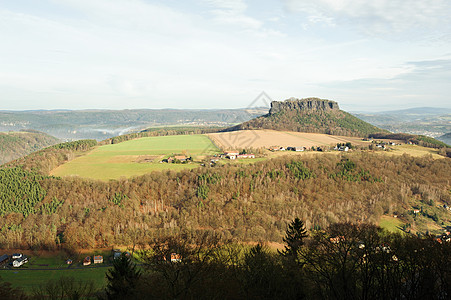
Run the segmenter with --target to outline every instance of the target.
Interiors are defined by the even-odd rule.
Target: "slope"
[[[316,133],[321,133],[345,136],[354,136],[365,137],[372,133],[382,132],[386,131],[363,121],[346,112],[339,109],[337,102],[333,101],[315,98],[298,99],[293,98],[283,101],[275,101],[271,102],[271,108],[268,114],[251,120],[227,129],[227,131],[254,129],[267,129]]]
[[[41,149],[55,144],[60,141],[54,137],[41,132],[35,131],[31,131],[9,132],[0,132],[0,164],[3,164],[29,154],[33,152]]]

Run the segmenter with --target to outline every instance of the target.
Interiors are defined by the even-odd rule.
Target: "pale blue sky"
[[[451,107],[451,0],[282,0],[278,1],[224,0],[156,1],[138,0],[0,0],[0,109],[66,109],[197,108],[246,108],[262,90],[274,99],[317,97],[338,101],[342,109],[375,111],[424,106]]]

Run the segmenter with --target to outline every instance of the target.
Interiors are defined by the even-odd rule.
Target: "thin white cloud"
[[[449,16],[451,15],[451,2],[447,0],[413,0],[409,1],[403,0],[285,0],[284,2],[288,11],[306,14],[311,23],[321,21],[330,25],[337,24],[353,26],[358,30],[373,35],[380,35],[398,33],[413,30],[411,29],[420,30],[434,29],[449,32],[451,23]]]
[[[263,24],[262,22],[256,19],[251,17],[246,14],[247,4],[242,0],[204,0],[205,4],[210,7],[210,10],[216,22],[228,25],[236,25],[248,30],[257,30],[261,28]]]

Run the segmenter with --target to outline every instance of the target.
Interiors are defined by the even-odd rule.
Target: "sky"
[[[315,97],[337,101],[342,109],[350,111],[379,111],[421,107],[451,107],[451,0],[186,0],[182,1],[114,0],[0,0],[0,110],[65,109],[206,108],[239,108],[265,105],[269,100],[257,98],[264,91],[270,99],[279,101],[292,97],[300,98]]]

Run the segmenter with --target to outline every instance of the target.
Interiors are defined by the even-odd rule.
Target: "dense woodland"
[[[410,223],[415,217],[408,213],[412,208],[412,201],[451,205],[450,183],[451,177],[451,161],[447,158],[435,160],[430,157],[417,158],[406,155],[397,157],[374,153],[361,152],[338,155],[328,154],[309,156],[283,157],[244,166],[228,165],[206,167],[178,172],[156,172],[135,178],[104,182],[78,178],[57,178],[46,175],[54,167],[92,147],[96,141],[86,140],[47,149],[5,166],[0,173],[0,248],[19,248],[76,249],[147,243],[155,237],[179,234],[184,231],[215,233],[226,239],[236,238],[241,241],[270,241],[281,242],[287,222],[297,216],[304,220],[307,228],[326,228],[329,224],[346,221],[359,222],[376,222],[381,215],[396,213]]]
[[[106,272],[107,285],[102,290],[95,290],[92,283],[76,281],[69,276],[49,281],[37,287],[28,295],[0,279],[0,299],[117,299],[347,299],[363,300],[390,299],[422,300],[427,299],[450,299],[451,292],[451,243],[438,243],[431,236],[421,237],[388,233],[371,224],[333,223],[323,230],[307,231],[302,221],[296,218],[286,228],[283,239],[285,249],[275,252],[259,242],[256,246],[246,246],[222,239],[211,233],[196,234],[185,232],[172,236],[155,238],[144,248],[137,249],[136,253],[141,263],[140,267],[124,253],[120,258],[114,260],[112,268]],[[172,260],[174,253],[178,254],[176,260]]]
[[[30,131],[10,132],[0,132],[0,165],[19,158],[27,155],[31,153],[55,144],[60,143],[59,139],[37,131],[29,130]]]

